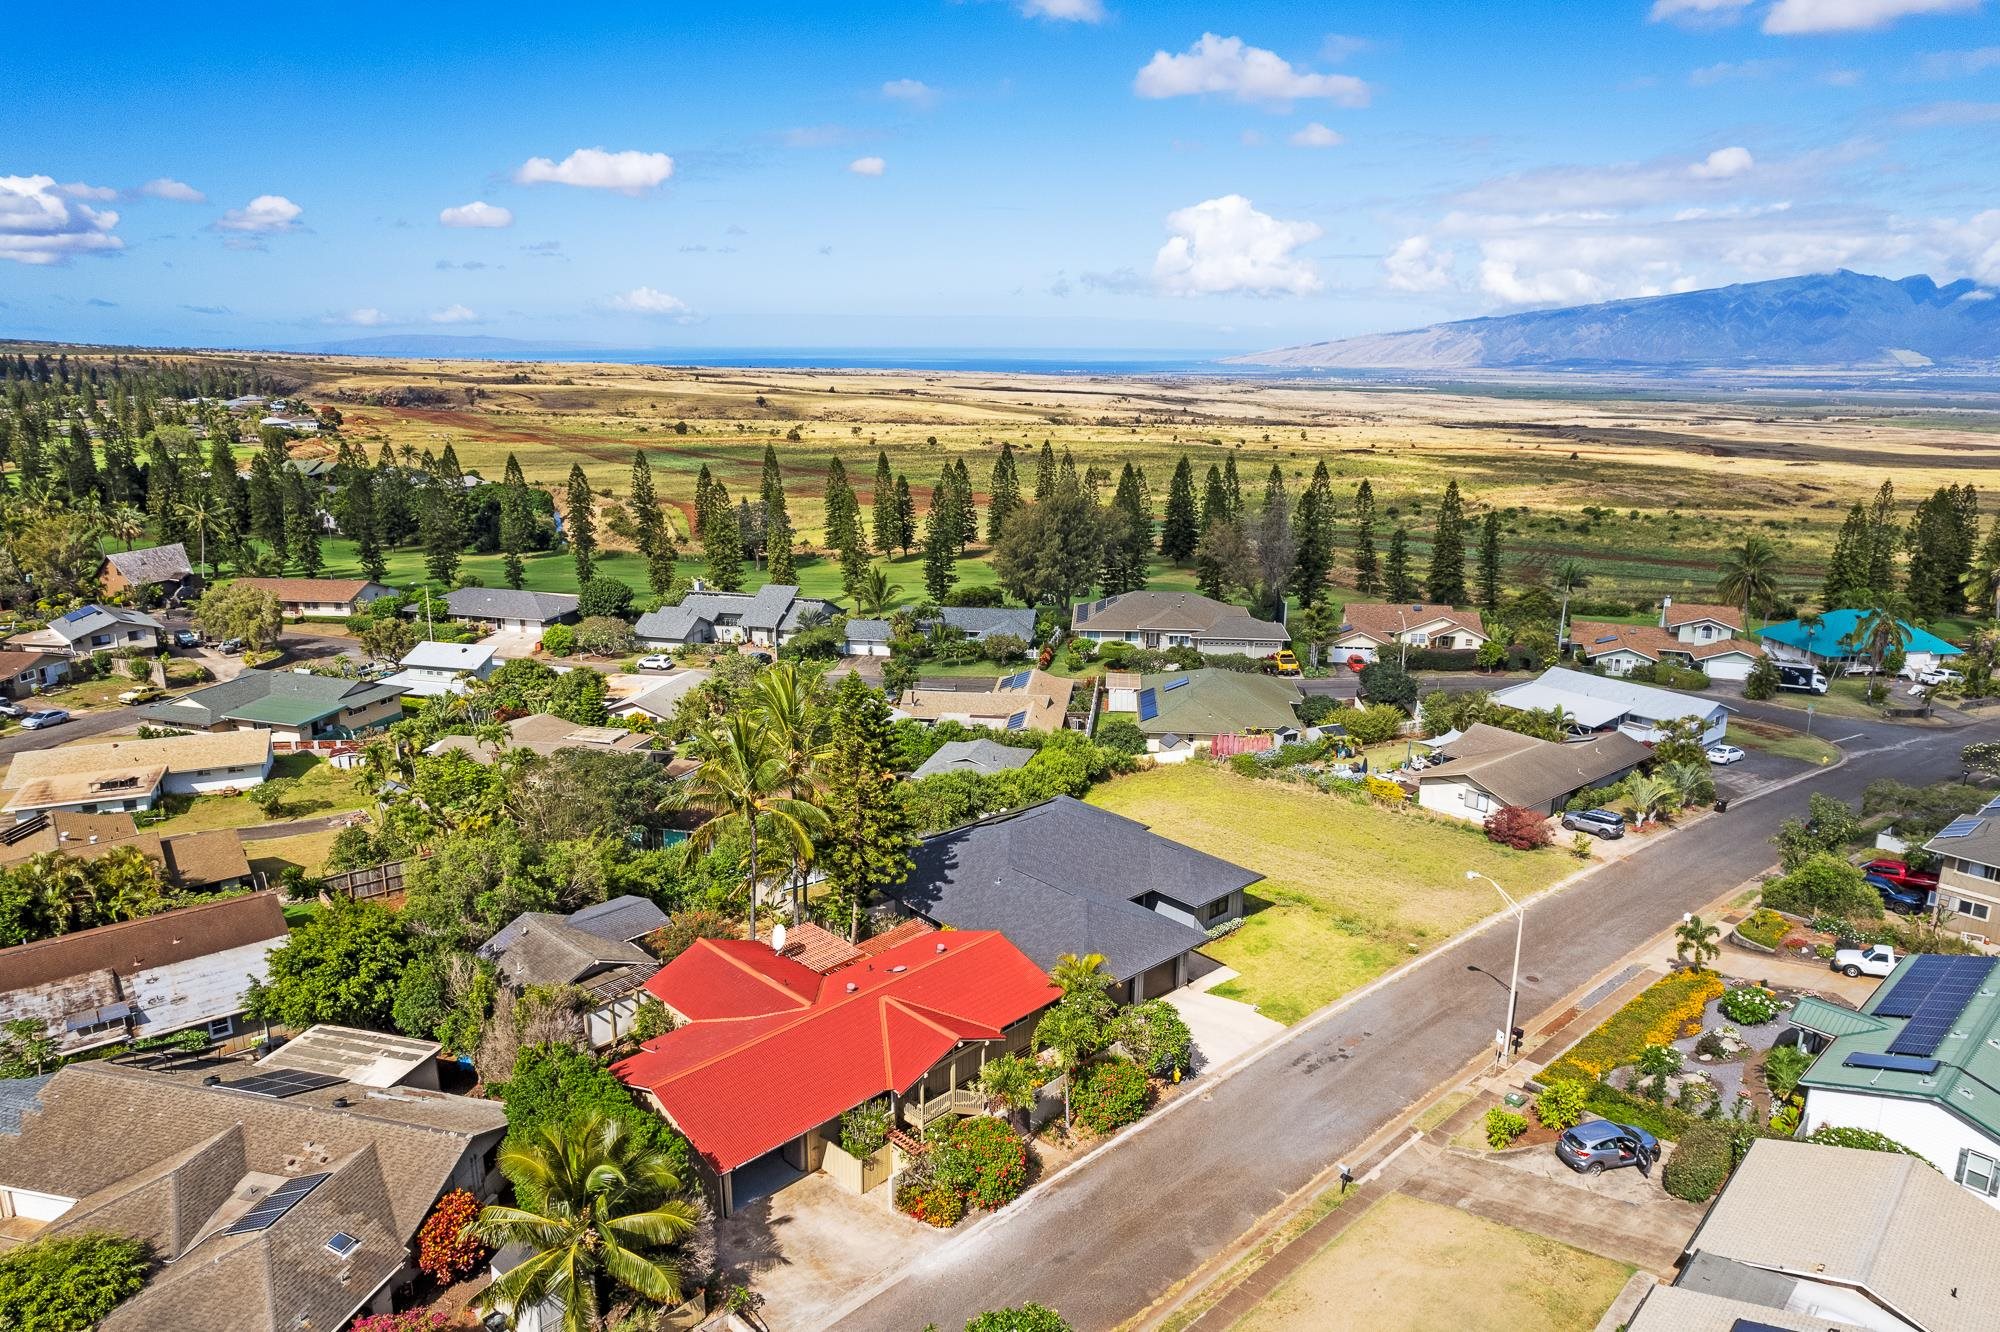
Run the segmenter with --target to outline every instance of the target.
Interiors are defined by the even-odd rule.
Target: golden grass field
[[[450,441],[464,468],[496,480],[513,452],[531,481],[558,489],[576,462],[608,498],[625,495],[634,448],[650,455],[664,500],[686,508],[703,464],[737,496],[755,492],[765,446],[776,445],[802,544],[819,542],[825,469],[837,455],[867,506],[878,447],[909,477],[921,509],[943,463],[963,457],[982,490],[1003,440],[1024,451],[1026,483],[1043,440],[1074,450],[1079,466],[1141,464],[1159,506],[1179,455],[1187,453],[1198,470],[1235,455],[1245,491],[1255,497],[1274,462],[1296,490],[1325,458],[1344,502],[1361,479],[1371,480],[1379,509],[1378,548],[1398,521],[1410,524],[1414,567],[1421,573],[1437,499],[1448,479],[1457,478],[1471,512],[1505,509],[1506,560],[1527,576],[1568,555],[1591,563],[1597,589],[1697,597],[1709,591],[1718,552],[1754,528],[1779,543],[1791,587],[1814,587],[1845,508],[1891,478],[1908,506],[1937,486],[1989,478],[2000,465],[2000,412],[1941,409],[1918,398],[1883,395],[1849,405],[1809,389],[1673,402],[1656,390],[1527,385],[1448,389],[1294,381],[918,372],[751,371],[608,364],[377,359],[257,355],[251,358],[344,412],[346,433],[375,452],[383,442],[438,450]],[[381,391],[411,387],[442,391],[451,403],[430,408],[370,405]],[[296,453],[331,452],[328,442],[305,441]]]

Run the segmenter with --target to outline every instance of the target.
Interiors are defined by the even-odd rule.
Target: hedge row
[[[1690,1129],[1704,1122],[1678,1109],[1629,1093],[1600,1081],[1591,1086],[1586,1102],[1587,1111],[1599,1117],[1643,1129],[1663,1140],[1677,1141]]]
[[[1723,992],[1724,984],[1715,972],[1688,970],[1665,977],[1631,1000],[1547,1069],[1543,1080],[1567,1078],[1589,1083],[1600,1080],[1613,1069],[1633,1060],[1649,1045],[1665,1045],[1698,1029],[1705,1006]]]

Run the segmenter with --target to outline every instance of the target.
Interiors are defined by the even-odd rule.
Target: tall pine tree
[[[1873,605],[1872,572],[1873,539],[1867,512],[1863,504],[1857,500],[1849,510],[1836,537],[1822,584],[1821,601],[1824,609],[1863,608]]]
[[[1414,601],[1417,595],[1416,583],[1410,572],[1406,527],[1399,525],[1391,532],[1383,573],[1383,579],[1388,597],[1392,602],[1405,603]]]
[[[1200,533],[1200,520],[1194,486],[1192,465],[1184,452],[1177,463],[1172,476],[1161,535],[1160,549],[1163,557],[1176,564],[1184,563],[1192,557]]]
[[[715,588],[725,591],[740,591],[744,580],[743,559],[743,542],[737,510],[731,504],[725,487],[718,481],[710,487],[710,512],[705,522],[702,536],[707,578]]]
[[[1058,474],[1056,461],[1051,442],[1045,439],[1038,458],[1035,491],[1035,503],[1042,503],[1052,497],[1055,492]]]
[[[647,564],[649,584],[657,595],[665,596],[671,588],[675,574],[676,551],[669,521],[658,502],[650,464],[643,451],[635,448],[632,466],[631,496],[636,544]]]
[[[1427,582],[1428,598],[1433,603],[1451,606],[1462,606],[1468,598],[1465,565],[1465,516],[1459,491],[1455,479],[1448,482],[1439,510],[1433,541],[1431,561]]]
[[[1201,532],[1205,533],[1216,525],[1234,523],[1234,518],[1228,492],[1221,470],[1212,463],[1207,472],[1199,524]]]
[[[1144,589],[1147,578],[1147,567],[1151,546],[1151,517],[1145,512],[1138,474],[1129,462],[1124,467],[1105,522],[1105,535],[1100,582],[1106,596]]]
[[[886,558],[890,556],[896,544],[897,530],[893,473],[885,450],[879,450],[875,470],[872,495],[873,529],[874,543],[878,552]]]
[[[836,455],[830,462],[824,494],[824,533],[826,545],[834,551],[844,550],[859,541],[858,503],[847,480],[843,462]]]
[[[1867,581],[1871,600],[1879,600],[1894,590],[1896,583],[1896,554],[1903,541],[1903,529],[1897,518],[1893,483],[1885,478],[1870,506]]]
[[[1323,464],[1301,496],[1293,518],[1293,565],[1289,588],[1304,607],[1316,605],[1325,592],[1333,557],[1330,535],[1332,526],[1326,511],[1331,504],[1330,485],[1321,485],[1325,473]]]
[[[528,547],[531,537],[532,509],[523,472],[515,455],[510,452],[506,461],[499,517],[499,543],[503,556],[504,577],[509,587],[518,590],[523,586],[525,575],[523,553]]]
[[[705,538],[707,521],[714,508],[714,495],[717,485],[713,478],[708,465],[704,463],[698,471],[694,493],[694,511],[691,534],[697,540]]]
[[[907,557],[912,547],[916,544],[917,524],[913,495],[906,475],[898,473],[895,484],[896,532],[895,543],[903,556]]]
[[[1228,514],[1231,521],[1241,524],[1244,514],[1244,501],[1235,456],[1232,452],[1225,460],[1223,475],[1224,488],[1228,502]]]
[[[573,463],[567,482],[565,527],[574,562],[578,588],[588,584],[594,572],[597,543],[595,531],[594,498],[586,476],[579,463]]]
[[[957,579],[956,566],[959,531],[950,500],[951,485],[948,474],[934,491],[925,524],[923,546],[925,588],[931,602],[942,603]]]
[[[845,919],[850,941],[858,939],[859,924],[878,893],[902,883],[910,872],[916,837],[909,803],[899,797],[896,746],[890,711],[881,693],[850,671],[833,690],[826,747],[813,772],[827,822],[822,836],[816,838],[816,868],[821,872],[829,906]]]
[[[1008,520],[1023,504],[1014,451],[1010,443],[1003,441],[1001,452],[994,464],[989,484],[989,503],[987,529],[989,545],[997,547]]]
[[[1478,565],[1479,605],[1485,613],[1492,614],[1498,611],[1501,587],[1500,517],[1497,511],[1488,510],[1482,521]]]

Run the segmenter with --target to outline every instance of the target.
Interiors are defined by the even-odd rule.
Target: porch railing
[[[902,1107],[903,1118],[910,1126],[920,1131],[930,1123],[947,1114],[978,1114],[985,1110],[985,1099],[978,1091],[968,1088],[956,1088],[925,1100],[906,1100]]]

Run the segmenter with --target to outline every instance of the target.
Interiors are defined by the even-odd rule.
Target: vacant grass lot
[[[1827,695],[1819,695],[1798,691],[1782,690],[1767,702],[1796,710],[1800,715],[1801,725],[1805,724],[1804,714],[1809,705],[1816,717],[1876,720],[1883,716],[1883,707],[1865,701],[1867,681],[1861,678],[1832,678]]]
[[[1236,1332],[1431,1332],[1441,1329],[1506,1329],[1510,1332],[1584,1332],[1594,1326],[1632,1274],[1629,1267],[1539,1236],[1439,1205],[1392,1194],[1372,1207],[1234,1327]]]
[[[1728,724],[1725,742],[1753,752],[1762,752],[1816,764],[1832,763],[1840,756],[1838,748],[1823,738],[1766,722],[1737,717]]]
[[[1189,762],[1103,783],[1090,795],[1091,802],[1145,823],[1155,832],[1264,874],[1266,879],[1250,889],[1252,913],[1240,929],[1203,950],[1242,973],[1215,992],[1254,1003],[1268,1016],[1289,1024],[1502,907],[1489,884],[1464,878],[1468,868],[1491,875],[1518,898],[1541,891],[1576,866],[1562,851],[1516,852],[1490,844],[1476,827],[1279,783],[1242,777],[1219,767]]]
[[[272,778],[296,778],[299,784],[288,794],[282,807],[268,817],[246,794],[235,796],[196,796],[185,810],[153,827],[163,835],[223,828],[246,827],[269,822],[304,818],[362,808],[369,804],[369,797],[355,782],[353,773],[335,769],[313,755],[293,754],[276,758]]]
[[[274,882],[285,869],[296,866],[309,875],[317,875],[323,867],[338,834],[337,830],[325,830],[281,838],[263,839],[245,843],[245,849],[253,868],[267,874]]]

